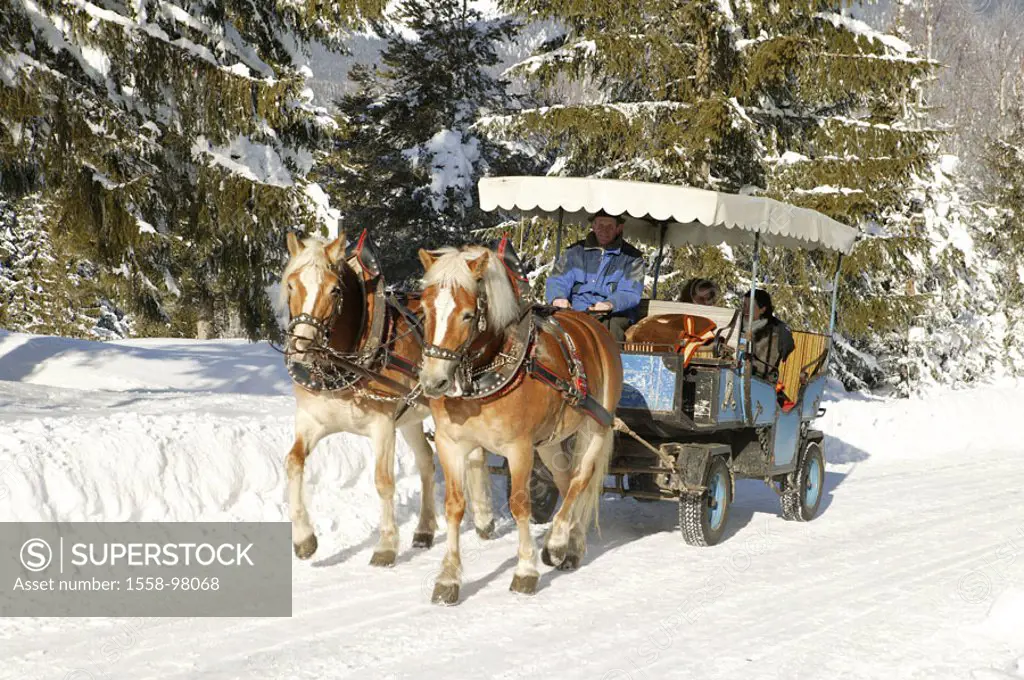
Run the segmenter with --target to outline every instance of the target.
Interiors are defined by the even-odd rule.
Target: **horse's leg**
[[[467,478],[470,500],[473,510],[474,526],[479,537],[485,540],[494,539],[495,531],[490,475],[487,465],[487,454],[481,446],[470,452],[467,463]]]
[[[539,575],[536,564],[537,560],[536,550],[530,530],[531,500],[528,486],[532,471],[534,450],[531,441],[517,441],[503,453],[508,459],[511,482],[510,511],[517,524],[519,538],[518,561],[510,588],[511,591],[526,594],[532,594],[536,591]]]
[[[394,499],[395,482],[394,477],[396,435],[394,421],[386,417],[381,417],[372,424],[370,431],[375,453],[375,484],[381,503],[380,536],[370,561],[371,566],[391,567],[395,562],[398,546],[398,528],[395,520]]]
[[[575,472],[571,480],[562,505],[554,519],[552,529],[546,543],[546,549],[553,565],[565,570],[577,567],[585,554],[586,544],[585,539],[589,522],[597,513],[612,452],[613,434],[609,428],[602,428],[588,421],[577,435]]]
[[[324,427],[300,410],[296,417],[295,437],[291,448],[286,458],[286,472],[288,480],[290,517],[292,524],[293,546],[296,556],[301,559],[308,559],[316,552],[318,544],[306,506],[306,496],[304,486],[304,468],[306,459],[317,443],[325,434]]]
[[[451,605],[458,601],[462,575],[460,548],[460,527],[465,511],[466,503],[463,491],[463,483],[466,457],[473,448],[449,439],[441,431],[435,434],[435,442],[445,478],[445,510],[447,525],[447,548],[440,573],[436,581],[432,596],[432,603]]]
[[[559,443],[538,447],[537,452],[545,466],[551,471],[554,481],[562,497],[567,493],[571,478],[572,464],[572,456],[565,452]]]
[[[414,453],[421,480],[422,491],[419,523],[413,537],[413,546],[419,548],[428,548],[432,546],[437,526],[435,500],[435,468],[433,458],[433,451],[424,433],[422,420],[404,425],[399,430]]]
[[[539,447],[537,451],[543,463],[551,472],[564,504],[564,500],[568,491],[571,479],[572,465],[573,456],[564,450],[561,443],[557,443]],[[545,547],[542,549],[541,556],[542,561],[549,566],[554,566],[545,543]],[[550,538],[550,529],[547,536]]]

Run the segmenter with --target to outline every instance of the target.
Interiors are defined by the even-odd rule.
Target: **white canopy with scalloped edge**
[[[852,251],[858,236],[857,230],[810,209],[795,207],[769,198],[731,194],[683,186],[610,179],[537,176],[484,177],[479,181],[480,205],[484,211],[517,210],[527,216],[557,217],[561,208],[564,222],[586,224],[593,214],[601,210],[613,215],[625,215],[624,236],[655,246],[660,245],[661,225],[666,224],[664,245],[713,244],[752,245],[758,232],[764,245],[806,250],[827,249],[847,255]]]

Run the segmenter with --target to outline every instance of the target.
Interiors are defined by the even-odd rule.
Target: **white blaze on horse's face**
[[[455,298],[453,290],[449,287],[444,287],[439,292],[434,303],[436,319],[432,343],[436,345],[441,345],[448,332],[449,323],[456,306]]]
[[[453,352],[458,352],[470,337],[475,321],[476,298],[464,290],[448,286],[438,286],[429,289],[423,294],[425,336],[436,347]],[[427,396],[435,398],[442,396],[457,397],[462,395],[462,386],[455,376],[460,361],[424,355],[420,375],[420,381]]]

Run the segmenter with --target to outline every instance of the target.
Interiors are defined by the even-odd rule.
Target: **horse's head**
[[[287,243],[290,259],[282,276],[281,294],[289,309],[288,341],[286,349],[293,360],[304,361],[306,352],[313,343],[326,343],[334,315],[341,305],[343,286],[338,267],[344,255],[345,237],[342,233],[335,240],[328,242],[315,238],[308,238],[301,241],[292,233],[287,234]]]
[[[469,365],[475,358],[470,351],[476,341],[498,334],[503,335],[506,329],[518,319],[518,301],[499,258],[485,248],[476,246],[463,249],[445,248],[435,251],[420,250],[419,255],[425,270],[421,300],[424,317],[424,348],[419,377],[424,392],[428,397],[461,396],[465,387],[460,380],[458,369]]]

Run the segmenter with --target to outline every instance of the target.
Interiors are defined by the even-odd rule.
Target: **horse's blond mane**
[[[467,263],[474,260],[485,252],[489,253],[488,263],[483,279],[484,287],[487,297],[487,320],[490,327],[497,330],[504,330],[519,319],[519,302],[498,255],[481,246],[469,246],[463,250],[453,247],[444,247],[431,251],[438,257],[422,279],[424,287],[435,285],[442,287],[456,287],[475,292],[477,283]]]

